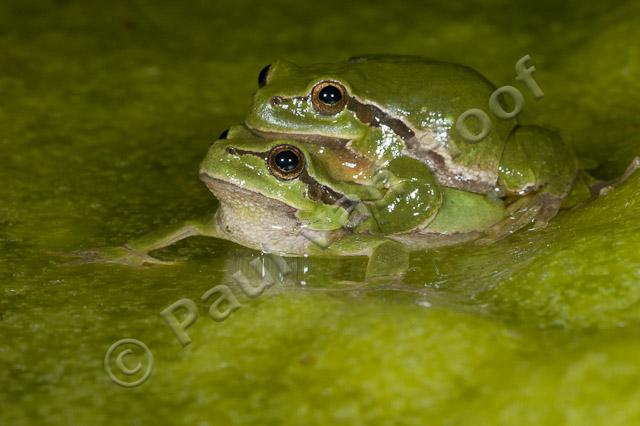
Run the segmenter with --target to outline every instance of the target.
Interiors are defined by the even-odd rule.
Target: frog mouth
[[[384,126],[389,128],[408,145],[415,143],[416,133],[407,123],[400,118],[395,117],[384,111],[383,107],[374,103],[361,101],[356,96],[349,96],[345,107],[352,112],[357,117],[359,121],[373,128],[377,128]],[[329,136],[317,134],[304,134],[266,131],[250,127],[249,123],[245,122],[245,127],[259,136],[266,138],[277,137],[284,135],[304,142],[319,143],[325,145],[333,143],[338,144],[344,147],[350,140],[333,136]]]
[[[259,137],[272,140],[286,138],[293,139],[305,143],[311,143],[329,147],[345,149],[350,141],[349,139],[340,138],[318,134],[311,134],[267,131],[258,129],[245,124],[245,126],[250,132]]]
[[[222,205],[234,206],[244,208],[254,208],[259,207],[278,211],[288,215],[293,216],[297,209],[285,203],[267,196],[257,191],[251,190],[222,179],[211,176],[204,172],[201,172],[199,177]]]

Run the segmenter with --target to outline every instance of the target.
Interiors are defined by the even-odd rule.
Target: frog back
[[[370,125],[386,125],[405,141],[404,154],[426,163],[434,173],[440,185],[481,193],[487,193],[495,188],[498,177],[498,169],[505,142],[510,132],[517,124],[515,119],[501,120],[488,113],[490,128],[488,135],[478,142],[465,140],[456,129],[456,120],[466,111],[476,108],[488,111],[489,99],[495,88],[484,76],[469,67],[412,56],[366,56],[352,58],[343,70],[345,79],[351,87],[354,109],[358,114],[358,108],[374,110],[374,114],[361,113],[362,118],[372,117]],[[478,134],[482,130],[479,122],[473,117],[465,121],[471,133]]]

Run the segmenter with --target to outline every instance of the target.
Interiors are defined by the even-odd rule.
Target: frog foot
[[[562,200],[562,198],[549,193],[537,193],[522,198],[514,202],[508,206],[506,218],[494,225],[486,231],[484,236],[474,242],[480,245],[489,245],[510,235],[528,226],[530,230],[544,228],[548,223],[559,211]]]
[[[539,208],[533,220],[533,226],[529,229],[538,229],[546,227],[551,219],[557,215],[561,207],[563,198],[549,193],[541,193],[538,201],[539,205]]]
[[[605,195],[616,187],[621,185],[633,175],[640,167],[640,157],[635,157],[628,166],[623,174],[619,177],[612,180],[599,182],[595,183],[591,188],[592,194],[596,196]]]
[[[160,260],[151,256],[145,252],[139,251],[125,245],[121,247],[109,247],[98,249],[74,252],[69,254],[68,256],[76,259],[73,263],[78,263],[82,264],[89,263],[105,263],[126,265],[131,267],[138,268],[149,265],[174,265],[176,262]]]

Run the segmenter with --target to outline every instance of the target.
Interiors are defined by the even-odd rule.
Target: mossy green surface
[[[330,269],[364,268],[364,261],[308,261],[311,289],[276,286],[257,299],[242,298],[243,306],[222,323],[211,320],[199,296],[231,275],[235,266],[255,254],[227,242],[195,238],[161,253],[165,259],[185,259],[176,266],[133,269],[118,266],[68,264],[60,253],[122,243],[154,229],[211,211],[217,204],[197,178],[198,164],[211,141],[225,128],[242,120],[261,67],[279,57],[302,63],[340,60],[358,53],[414,54],[463,63],[477,68],[498,85],[514,84],[514,63],[527,53],[532,56],[545,97],[536,103],[527,92],[522,121],[558,128],[580,155],[598,160],[597,176],[619,176],[633,156],[640,154],[640,2],[514,2],[498,0],[467,2],[254,2],[71,2],[61,1],[3,1],[0,8],[0,425],[46,424],[349,425],[640,425],[640,174],[602,198],[559,215],[545,230],[520,233],[489,247],[463,246],[415,254],[407,282],[426,293],[315,291],[333,280]],[[127,336],[146,342],[156,359],[152,376],[143,384],[130,390],[111,383],[103,367],[104,354],[112,343]],[[199,319],[188,331],[193,343],[183,349],[158,313],[182,297],[198,301]]]

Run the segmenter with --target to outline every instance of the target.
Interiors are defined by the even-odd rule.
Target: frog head
[[[220,202],[218,217],[219,226],[229,239],[250,247],[278,251],[277,245],[290,248],[306,244],[304,240],[305,232],[314,235],[328,235],[343,232],[355,203],[362,199],[371,199],[377,195],[370,193],[368,187],[352,180],[343,180],[347,175],[355,173],[343,159],[323,147],[289,139],[264,139],[256,136],[242,126],[232,128],[212,144],[200,167],[200,177]]]
[[[302,67],[287,61],[280,60],[263,68],[258,77],[259,88],[255,93],[252,105],[245,122],[248,127],[264,135],[275,134],[285,134],[293,136],[297,139],[309,139],[332,138],[349,140],[363,137],[369,129],[350,109],[353,89],[345,74],[348,70],[348,64],[320,64]]]

